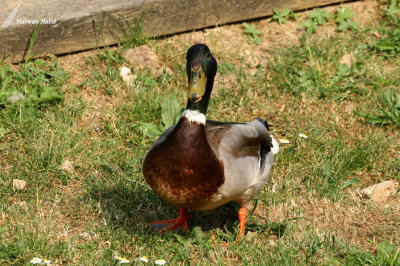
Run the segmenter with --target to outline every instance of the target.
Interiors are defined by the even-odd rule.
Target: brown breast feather
[[[169,135],[165,141],[153,147],[147,155],[143,165],[143,172],[146,180],[155,192],[162,198],[169,203],[176,206],[193,209],[197,209],[206,204],[224,182],[224,177],[223,164],[215,155],[208,144],[205,132],[204,125],[191,123],[186,118],[182,118],[177,125],[174,131]]]

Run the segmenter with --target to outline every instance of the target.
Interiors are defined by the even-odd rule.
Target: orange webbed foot
[[[237,239],[238,242],[243,235],[244,237],[244,232],[245,224],[247,216],[247,208],[245,207],[240,207],[238,214],[239,218],[240,225],[239,229],[239,233]]]
[[[178,217],[174,219],[163,221],[158,221],[149,223],[152,224],[162,235],[167,230],[175,232],[187,232],[189,231],[188,222],[191,218],[185,208],[181,208]]]

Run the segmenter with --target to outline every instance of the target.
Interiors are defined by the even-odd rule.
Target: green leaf
[[[244,31],[245,33],[249,33],[252,34],[255,30],[256,32],[256,28],[254,24],[251,24],[251,25],[245,22],[242,24],[244,27]]]
[[[242,24],[245,29],[249,27],[250,26],[247,22],[243,22]]]
[[[153,138],[157,137],[162,134],[163,131],[161,127],[157,125],[146,123],[139,122],[135,127],[135,128],[139,130],[146,136]]]
[[[317,30],[318,28],[317,23],[314,21],[310,19],[307,19],[307,21],[300,24],[302,26],[306,28],[306,30],[307,34],[311,34]]]
[[[161,115],[163,124],[165,129],[170,127],[171,126],[176,123],[176,118],[177,116],[180,112],[180,108],[179,103],[176,97],[171,95],[164,97],[164,98],[162,102],[161,109]]]
[[[340,31],[351,30],[357,30],[358,28],[358,23],[354,21],[347,19],[344,21],[339,22],[338,26],[338,30]]]
[[[308,14],[309,18],[313,19],[315,21],[320,25],[322,25],[326,23],[326,19],[331,18],[332,16],[331,14],[327,13],[328,12],[324,9],[315,8],[312,12]]]
[[[62,93],[58,92],[56,88],[50,87],[45,87],[43,93],[40,94],[40,98],[38,99],[38,103],[53,103],[60,102],[64,99],[64,95]]]
[[[383,100],[386,102],[387,106],[395,105],[394,104],[393,98],[394,94],[393,96],[393,91],[390,89],[386,89],[385,91],[384,89],[383,96]]]
[[[400,13],[400,9],[398,5],[398,2],[392,0],[390,5],[389,6],[389,7],[384,9],[385,13],[384,16],[388,18],[391,22],[396,23],[398,23],[400,20],[399,21]]]
[[[291,11],[290,13],[290,17],[294,19],[295,20],[297,20],[299,17],[295,12]]]
[[[351,19],[355,17],[355,14],[351,12],[349,7],[344,8],[346,9],[342,9],[340,8],[336,10],[336,22],[340,22]]]
[[[286,8],[282,10],[280,14],[281,16],[285,16],[290,15],[288,14],[292,11],[290,9]]]
[[[348,66],[349,65],[343,64],[339,64],[337,68],[337,69],[336,73],[341,76],[345,75],[349,73],[350,69]]]
[[[331,161],[329,160],[327,160],[325,164],[323,169],[323,173],[322,173],[324,177],[328,177],[331,176]]]
[[[394,125],[400,128],[400,92],[387,88],[382,94],[380,98],[379,107],[377,114],[369,114],[365,112],[355,111],[354,112],[357,116],[363,117],[370,123],[375,124],[390,125]]]
[[[250,45],[252,43],[259,44],[257,45],[261,44],[261,39],[258,37],[249,37],[249,41]]]
[[[371,48],[376,50],[381,54],[385,56],[391,58],[389,57],[397,56],[400,52],[400,26],[399,24],[399,28],[394,28],[392,27],[387,29],[382,37],[370,45]]]
[[[284,10],[280,11],[278,9],[274,8],[273,10],[274,14],[272,18],[272,20],[277,20],[279,24],[283,24],[287,23],[286,17],[292,12],[290,9],[286,8]]]
[[[355,184],[360,182],[360,178],[353,178],[355,179],[351,179],[344,182],[339,188],[339,190],[343,190],[348,187]]]
[[[257,30],[255,25],[253,24],[251,25],[245,22],[241,24],[244,26],[244,31],[246,34],[246,36],[249,40],[250,45],[252,43],[260,44],[261,43],[261,39],[257,36],[261,34],[261,32]]]

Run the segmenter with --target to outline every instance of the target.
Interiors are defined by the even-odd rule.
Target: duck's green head
[[[188,49],[186,58],[187,60],[186,68],[187,72],[189,86],[188,87],[188,109],[196,109],[205,114],[207,108],[209,99],[212,89],[214,80],[217,70],[217,63],[215,59],[212,55],[209,49],[206,45],[202,44],[197,44],[192,46]]]

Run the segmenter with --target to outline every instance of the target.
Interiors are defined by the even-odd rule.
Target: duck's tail
[[[279,150],[279,145],[277,141],[273,136],[274,135],[270,135],[272,144],[272,149],[271,149],[274,155],[278,154]]]
[[[275,138],[274,139],[273,135],[269,134],[270,136],[271,138],[271,142],[272,146],[271,149],[274,155],[278,154],[279,150],[279,145]],[[272,125],[268,124],[269,123],[265,120],[260,118],[256,118],[254,119],[260,122],[261,122],[268,131],[268,134]]]

